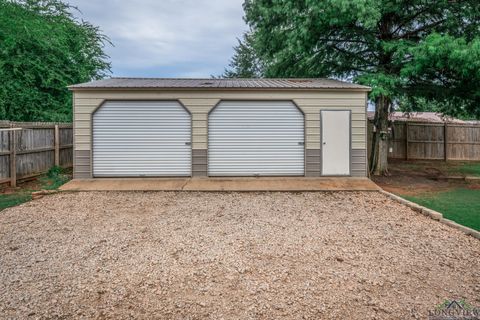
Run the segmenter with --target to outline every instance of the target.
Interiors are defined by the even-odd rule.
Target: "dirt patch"
[[[0,186],[0,194],[12,194],[29,190],[38,190],[42,188],[43,184],[36,177],[25,181],[23,181],[15,188],[10,187],[8,184],[4,184]]]
[[[465,182],[441,180],[437,178],[424,175],[416,175],[415,173],[407,172],[398,172],[395,170],[390,170],[391,176],[377,176],[371,178],[376,183],[383,189],[389,192],[402,195],[415,195],[433,192],[446,191],[453,189],[461,185],[467,185]]]
[[[55,182],[56,182],[54,178],[48,178],[46,174],[35,176],[17,181],[17,187],[13,188],[7,183],[0,184],[0,195],[3,194],[7,195],[12,194],[24,192],[28,192],[34,190],[39,190],[51,187]],[[65,168],[62,173],[62,177],[65,177],[65,181],[72,179],[73,173],[71,168]]]
[[[246,319],[251,318],[274,319],[282,318],[307,319],[390,319],[425,318],[427,312],[447,298],[464,298],[473,305],[480,305],[480,241],[416,213],[376,192],[258,193],[91,192],[52,195],[20,206],[4,210],[0,216],[0,318],[79,318]]]
[[[463,162],[425,161],[409,161],[391,160],[389,163],[389,176],[373,176],[371,179],[386,191],[401,195],[413,196],[422,194],[447,191],[455,189],[459,187],[470,188],[477,188],[478,184],[465,182],[463,179],[453,180],[448,180],[444,177],[453,175],[461,177],[456,168],[460,168]]]

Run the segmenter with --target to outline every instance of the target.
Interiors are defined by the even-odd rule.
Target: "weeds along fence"
[[[8,183],[12,186],[16,186],[18,180],[30,178],[46,172],[53,166],[60,166],[65,168],[73,166],[73,133],[72,124],[64,123],[16,122],[0,121],[0,184]]]
[[[389,154],[389,158],[394,159],[417,160],[457,160],[480,161],[480,124],[429,123],[415,122],[406,122],[397,122],[393,125],[389,143],[390,150]],[[373,134],[373,124],[369,121],[368,132],[368,146],[370,155],[371,141]]]

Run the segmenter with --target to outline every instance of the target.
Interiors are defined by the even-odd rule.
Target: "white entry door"
[[[321,147],[322,153],[322,175],[331,176],[341,176],[350,175],[350,140],[351,132],[350,128],[351,118],[351,112],[347,110],[340,110],[338,111],[321,111],[322,143]]]

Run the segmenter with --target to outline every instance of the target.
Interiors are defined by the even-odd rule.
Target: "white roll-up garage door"
[[[154,176],[191,176],[191,116],[177,101],[154,101],[150,102],[118,101],[107,102],[96,111],[93,116],[93,176],[98,177],[131,177]]]
[[[208,149],[208,172],[210,176],[304,176],[304,116],[292,102],[266,101],[237,101],[235,102],[222,102],[209,114]]]

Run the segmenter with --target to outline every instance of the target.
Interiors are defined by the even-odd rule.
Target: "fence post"
[[[9,140],[10,148],[10,160],[9,158],[10,166],[10,186],[12,187],[16,187],[16,158],[16,131],[12,129],[9,133],[10,142]]]
[[[59,166],[60,164],[60,145],[59,130],[59,126],[57,125],[55,125],[54,130],[54,141],[55,153],[54,157],[55,161],[55,166]]]
[[[408,160],[409,158],[409,152],[408,148],[409,144],[409,136],[408,131],[409,133],[409,126],[408,121],[409,120],[405,121],[405,154],[405,160]]]
[[[448,161],[448,125],[446,121],[444,124],[444,161]]]

